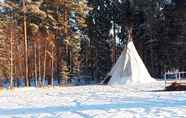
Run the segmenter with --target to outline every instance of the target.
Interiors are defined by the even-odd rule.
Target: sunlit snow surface
[[[140,85],[122,86],[118,87],[114,86],[103,86],[99,85],[95,86],[64,87],[46,88],[21,88],[10,91],[11,90],[4,90],[0,92],[0,118],[56,118],[148,118],[167,118],[186,117],[186,92],[151,92],[154,90],[163,89],[163,83],[157,83],[150,85]]]

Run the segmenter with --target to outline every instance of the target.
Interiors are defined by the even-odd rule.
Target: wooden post
[[[165,87],[166,89],[166,80],[167,82],[166,76],[166,72],[164,75]]]
[[[177,82],[178,78],[178,72],[175,72],[176,80]]]
[[[178,72],[179,79],[179,83],[181,79],[181,72]]]

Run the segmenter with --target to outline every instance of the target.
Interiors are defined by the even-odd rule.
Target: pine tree
[[[12,0],[5,0],[4,6],[9,6],[15,11],[14,15],[17,23],[16,29],[21,29],[18,34],[24,34],[24,38],[19,37],[19,40],[24,40],[25,52],[26,53],[22,55],[25,57],[25,68],[19,68],[20,73],[25,73],[25,85],[29,86],[30,80],[34,74],[35,81],[41,85],[44,85],[46,77],[51,75],[54,79],[57,76],[60,84],[60,74],[63,69],[63,64],[68,67],[68,70],[73,74],[76,67],[76,71],[79,66],[75,60],[79,60],[79,56],[80,44],[80,40],[81,30],[85,28],[86,24],[85,19],[88,9],[84,0],[76,1],[70,0],[72,1],[66,0],[58,0],[54,1],[48,0],[43,1],[41,0],[30,0],[32,1],[22,0],[18,1]],[[52,73],[48,74],[49,72],[47,65],[51,62],[53,66]],[[52,50],[51,47],[51,42],[53,42]],[[23,66],[22,62],[20,65]],[[28,58],[33,57],[35,58]],[[79,71],[75,72],[78,73]]]
[[[83,42],[85,43],[85,44],[81,52],[82,56],[81,64],[82,74],[91,76],[92,79],[98,81],[96,82],[100,82],[105,76],[109,70],[112,64],[111,53],[111,39],[109,35],[110,30],[112,26],[111,22],[112,18],[112,14],[110,12],[110,1],[102,0],[101,1],[97,0],[93,1],[89,0],[88,2],[89,6],[91,6],[93,10],[92,9],[89,13],[89,17],[87,19],[88,29],[87,33],[89,37],[88,42],[85,40],[87,40],[85,37]],[[89,44],[87,48],[86,43],[86,42]]]

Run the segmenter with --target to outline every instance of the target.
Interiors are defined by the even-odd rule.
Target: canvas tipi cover
[[[138,83],[142,83],[153,82],[156,80],[152,78],[149,73],[142,60],[138,54],[132,40],[129,40],[126,47],[125,48],[114,66],[108,75],[112,77],[110,79],[108,83],[108,84],[113,85],[127,84]]]

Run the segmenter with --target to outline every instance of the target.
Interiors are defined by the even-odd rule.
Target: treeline
[[[54,84],[54,80],[57,80],[58,85],[67,83],[70,76],[78,76],[79,72],[80,62],[79,56],[80,48],[80,38],[82,34],[80,31],[87,27],[85,19],[89,9],[86,5],[86,2],[83,0],[76,1],[72,0],[33,0],[29,1],[25,0],[5,0],[4,3],[1,3],[1,19],[0,32],[1,36],[0,57],[0,73],[1,79],[7,79],[10,83],[10,87],[13,87],[15,85],[19,86],[21,79],[25,86],[29,86],[33,83],[37,86],[44,86],[46,83],[53,86]]]
[[[59,85],[66,84],[73,79],[80,81],[83,80],[89,83],[92,81],[96,83],[104,79],[104,78],[116,61],[126,43],[128,33],[132,32],[133,39],[139,53],[147,67],[153,77],[160,78],[164,72],[173,69],[185,70],[185,59],[186,49],[185,51],[186,23],[186,3],[182,0],[96,0],[29,0],[6,0],[1,5],[0,26],[0,72],[1,80],[5,79],[10,81],[10,87],[21,84],[17,80],[24,80],[24,85],[29,86],[33,83],[37,86],[54,85],[54,80],[56,80]]]
[[[102,80],[115,62],[117,57],[120,55],[120,52],[123,48],[127,40],[127,35],[130,29],[132,31],[133,39],[138,52],[142,58],[145,64],[153,77],[158,78],[162,78],[164,72],[173,70],[178,69],[181,71],[185,71],[186,67],[185,61],[186,47],[185,49],[186,35],[186,26],[186,2],[182,0],[111,0],[113,1],[105,0],[88,0],[88,5],[94,8],[90,11],[87,19],[88,27],[87,33],[89,38],[87,42],[90,46],[85,45],[86,48],[90,48],[90,50],[84,50],[83,54],[87,54],[87,61],[82,64],[84,68],[84,72],[88,75],[90,75],[98,81]]]

